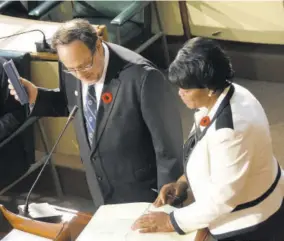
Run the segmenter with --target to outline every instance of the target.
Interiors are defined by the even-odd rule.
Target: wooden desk
[[[91,214],[79,212],[75,210],[68,209],[56,206],[52,206],[62,213],[62,222],[58,223],[52,223],[36,221],[31,219],[20,216],[9,211],[4,207],[0,205],[1,222],[0,239],[7,235],[12,229],[17,229],[31,234],[40,236],[48,238],[54,240],[61,240],[76,241],[77,238],[92,218]],[[207,237],[207,230],[199,230],[194,240],[195,241],[206,241]],[[7,220],[8,226],[5,221],[2,220]]]
[[[53,223],[38,221],[13,213],[8,210],[2,205],[0,204],[0,218],[1,223],[0,236],[1,240],[14,229],[18,230],[37,236],[43,237],[54,240],[69,241],[75,241],[89,221],[92,215],[85,214],[75,211],[67,209],[55,207],[62,213],[62,222],[57,223]]]
[[[71,236],[71,241],[75,241],[76,239],[86,226],[88,224],[92,217],[92,215],[90,214],[79,212],[78,212],[74,218],[71,221],[68,226]]]
[[[52,38],[53,35],[58,28],[62,23],[58,23],[45,21],[32,20],[0,15],[0,38],[5,36],[19,33],[23,32],[37,29],[42,31],[45,35],[47,40]],[[36,52],[35,42],[42,41],[43,37],[40,32],[25,33],[27,34],[18,35],[5,39],[0,39],[0,49],[5,50],[13,50],[25,52],[30,52],[33,59],[48,60],[57,61],[58,59],[57,55],[52,53],[42,53]],[[95,29],[97,30],[98,34],[103,40],[107,41],[108,39],[107,30],[105,25],[94,25]]]

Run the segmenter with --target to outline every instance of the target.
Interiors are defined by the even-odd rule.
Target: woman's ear
[[[214,92],[213,90],[209,90],[208,93],[208,97],[213,97],[211,96],[215,93]]]
[[[216,90],[209,90],[208,93],[208,97],[212,97],[212,95],[216,93]]]

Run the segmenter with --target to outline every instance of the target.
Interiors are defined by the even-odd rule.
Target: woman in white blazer
[[[167,203],[172,204],[175,196],[181,196],[187,189],[189,184],[195,199],[193,203],[176,210],[169,215],[162,213],[153,213],[145,215],[138,219],[133,226],[133,229],[140,229],[140,232],[169,232],[174,231],[183,234],[207,227],[216,240],[227,240],[250,241],[254,240],[273,241],[284,241],[284,225],[283,178],[280,167],[273,154],[269,125],[266,115],[260,103],[248,90],[238,84],[232,84],[233,72],[229,59],[216,41],[199,37],[189,40],[178,53],[176,58],[169,68],[169,80],[179,87],[179,95],[188,108],[197,110],[194,117],[194,125],[184,148],[184,162],[185,174],[175,183],[171,183],[164,186],[154,204],[160,206]]]

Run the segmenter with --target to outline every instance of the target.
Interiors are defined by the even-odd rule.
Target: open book
[[[167,213],[172,212],[175,208],[169,205],[164,206],[159,208],[155,208],[151,203],[144,203],[131,203],[123,204],[105,205],[101,206],[92,218],[88,224],[76,240],[77,241],[88,241],[92,240],[101,241],[194,241],[196,236],[197,232],[195,232],[185,235],[180,235],[174,232],[170,233],[149,233],[143,234],[136,231],[131,230],[132,224],[142,215],[152,211],[163,211]]]

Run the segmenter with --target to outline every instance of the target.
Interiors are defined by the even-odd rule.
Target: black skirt
[[[230,233],[232,234],[228,234],[228,237],[222,239],[218,239],[218,237],[214,237],[213,241],[214,240],[223,241],[284,241],[284,201],[282,201],[282,204],[278,211],[262,223],[240,230],[233,232]]]

